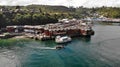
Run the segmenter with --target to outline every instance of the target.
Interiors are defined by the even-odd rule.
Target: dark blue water
[[[6,40],[0,42],[0,44],[4,44],[3,47],[0,48],[0,67],[120,67],[120,26],[112,25],[94,25],[93,29],[95,30],[95,35],[90,38],[83,37],[79,37],[73,38],[72,42],[71,43],[63,44],[66,45],[64,49],[58,50],[55,49],[55,47],[57,44],[53,41],[47,41],[41,42],[43,41],[25,40],[17,39],[13,41],[9,42]],[[14,45],[5,46],[4,48],[4,45],[9,44],[9,43]]]

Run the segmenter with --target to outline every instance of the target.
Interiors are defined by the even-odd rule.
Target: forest
[[[106,6],[101,7],[87,8],[82,6],[78,7],[75,7],[77,8],[70,6],[71,7],[59,6],[41,5],[29,5],[27,6],[0,6],[0,28],[10,25],[40,25],[50,23],[57,23],[58,21],[58,19],[68,18],[70,19],[74,18],[79,19],[89,17],[94,17],[96,13],[97,15],[97,17],[102,16],[110,18],[120,18],[120,8],[118,7],[104,7]]]

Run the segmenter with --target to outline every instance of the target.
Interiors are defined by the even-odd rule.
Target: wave
[[[38,49],[43,49],[48,50],[57,49],[55,47],[51,48],[53,47],[38,47]]]

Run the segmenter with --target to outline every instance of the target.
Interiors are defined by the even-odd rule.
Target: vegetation
[[[24,44],[31,41],[32,40],[26,39],[0,39],[0,49],[2,46],[2,48],[7,46],[9,48],[13,46],[17,46],[22,47],[23,45]]]
[[[87,8],[80,6],[82,7],[76,8],[70,7],[60,6],[56,6],[40,5],[29,5],[27,6],[0,6],[0,9],[2,9],[0,12],[0,27],[4,27],[8,25],[38,25],[50,23],[54,23],[58,22],[58,19],[67,18],[78,18],[93,17],[96,15],[94,14],[99,14],[95,16],[98,16],[96,17],[102,16],[112,18],[120,18],[120,8],[112,7],[106,7],[102,6],[104,7],[94,8]]]
[[[120,8],[112,7],[104,7],[104,6],[100,8],[96,8],[96,11],[101,15],[106,16],[104,17],[115,18],[120,18]]]
[[[75,8],[71,8],[73,7],[69,8],[64,6],[54,6],[40,5],[42,6],[38,5],[30,5],[26,6],[0,6],[2,9],[1,13],[0,14],[0,27],[4,27],[8,25],[38,25],[50,23],[54,23],[58,22],[58,19],[63,18],[73,18],[73,16],[76,16],[72,13],[75,11]]]

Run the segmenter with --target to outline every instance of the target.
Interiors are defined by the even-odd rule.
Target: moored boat
[[[55,42],[58,43],[66,43],[71,41],[72,40],[71,37],[67,36],[58,36],[55,38]]]

